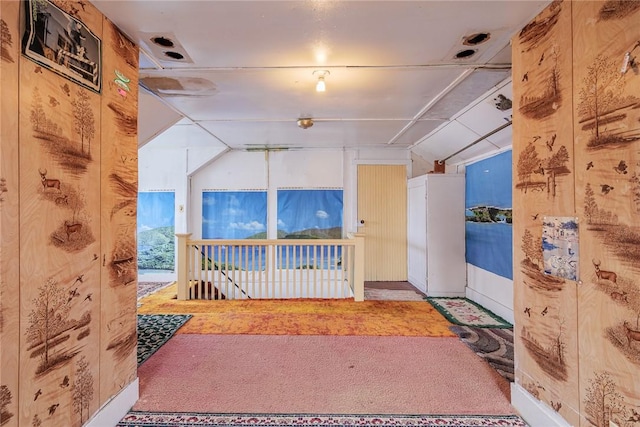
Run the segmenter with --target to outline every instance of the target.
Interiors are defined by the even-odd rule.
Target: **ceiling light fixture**
[[[314,70],[313,75],[318,75],[318,80],[316,84],[316,91],[319,92],[326,92],[325,76],[329,75],[331,73],[327,70]]]
[[[313,126],[313,119],[311,118],[299,118],[297,121],[298,128],[299,127],[303,129],[306,129]]]

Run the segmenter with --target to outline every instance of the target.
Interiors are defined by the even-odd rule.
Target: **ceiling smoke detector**
[[[312,127],[314,123],[312,118],[300,118],[297,120],[297,124],[299,128],[306,129]]]

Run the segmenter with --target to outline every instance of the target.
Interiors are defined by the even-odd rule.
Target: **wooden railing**
[[[176,234],[178,241],[177,283],[179,300],[196,299],[252,299],[319,298],[352,298],[356,301],[364,301],[364,236],[355,234],[347,239],[303,239],[191,240],[191,234]]]

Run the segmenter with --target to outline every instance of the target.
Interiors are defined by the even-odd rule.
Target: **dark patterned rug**
[[[450,330],[457,334],[461,340],[477,354],[484,359],[505,378],[510,382],[514,382],[514,362],[513,329],[501,328],[481,328],[455,325],[450,327]]]
[[[526,427],[527,425],[520,417],[513,415],[490,416],[484,415],[335,415],[287,414],[215,414],[193,413],[169,413],[137,412],[131,411],[115,427],[162,427],[207,426],[220,427],[277,426],[281,427],[306,426],[375,426],[417,426],[448,427],[497,426],[506,427],[511,426]]]
[[[193,316],[189,314],[184,315],[170,314],[159,314],[145,315],[137,314],[137,321],[138,342],[137,351],[137,358],[138,366],[144,362],[172,337],[178,329]]]

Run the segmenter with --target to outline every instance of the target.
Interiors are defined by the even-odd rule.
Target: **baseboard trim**
[[[512,308],[507,307],[502,304],[471,288],[467,287],[466,292],[466,297],[471,300],[479,304],[490,311],[499,316],[508,322],[514,325],[514,313]]]
[[[137,378],[110,400],[87,422],[86,427],[101,427],[116,426],[133,406],[139,398],[139,379]]]
[[[541,401],[535,398],[523,388],[519,385],[515,383],[511,383],[511,403],[521,417],[524,419],[526,423],[532,427],[572,427],[558,413],[554,411]]]

